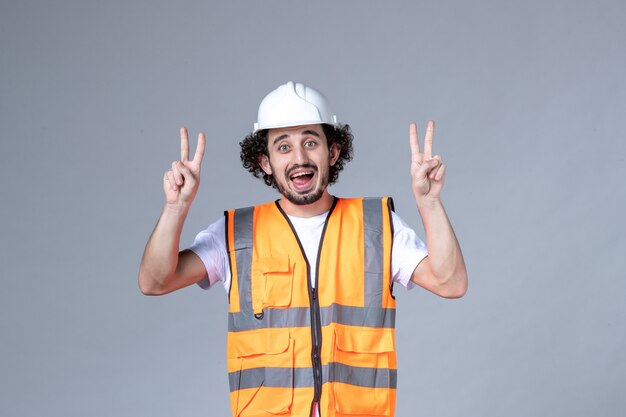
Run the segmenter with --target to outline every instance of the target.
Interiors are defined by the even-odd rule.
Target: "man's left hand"
[[[411,162],[410,171],[412,179],[412,189],[418,204],[425,199],[439,199],[442,187],[444,183],[445,171],[446,166],[442,163],[441,157],[437,155],[432,156],[432,148],[434,133],[434,121],[430,120],[428,123],[424,140],[424,151],[420,152],[417,128],[416,123],[411,123],[409,129],[409,134],[411,153]]]

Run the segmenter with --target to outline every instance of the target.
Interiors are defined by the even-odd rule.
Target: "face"
[[[321,125],[306,125],[284,128],[272,129],[268,131],[268,156],[262,155],[259,160],[262,169],[268,174],[272,175],[278,190],[290,202],[297,205],[304,205],[314,203],[322,197],[328,184],[330,166],[334,165],[339,155],[338,145],[335,144],[329,148]]]

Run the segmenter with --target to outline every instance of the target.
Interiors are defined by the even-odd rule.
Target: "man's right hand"
[[[201,165],[204,154],[206,141],[204,133],[200,132],[198,136],[198,142],[193,160],[189,160],[189,142],[187,129],[183,126],[180,130],[181,150],[181,159],[172,163],[171,169],[165,172],[163,184],[166,201],[166,205],[178,208],[184,207],[188,209],[196,195],[198,189],[200,178]]]
[[[180,128],[181,146],[181,159],[172,163],[172,169],[166,172],[163,179],[166,204],[161,216],[146,245],[139,272],[139,285],[142,292],[147,295],[161,295],[195,283],[202,279],[206,274],[206,268],[198,256],[190,250],[179,252],[180,236],[185,218],[197,192],[199,184],[201,164],[205,148],[205,135],[199,132],[197,148],[193,160],[189,160],[189,142],[186,128]]]

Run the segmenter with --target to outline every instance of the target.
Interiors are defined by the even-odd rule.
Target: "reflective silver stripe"
[[[391,388],[395,389],[397,386],[397,370],[384,368],[376,368],[354,367],[334,362],[336,363],[330,363],[326,366],[327,370],[326,374],[328,382],[339,382],[369,388]]]
[[[265,308],[263,319],[256,319],[251,311],[234,313],[229,313],[228,330],[233,332],[267,328],[281,328],[310,326],[310,315],[308,306],[297,308]],[[321,325],[326,326],[335,323],[352,326],[358,326],[378,328],[395,328],[395,318],[396,310],[392,308],[368,307],[357,307],[334,304],[330,306],[320,308]]]
[[[228,330],[231,332],[243,331],[266,328],[278,328],[301,327],[310,326],[310,312],[308,307],[280,309],[276,308],[267,308],[263,310],[263,315],[262,319],[256,319],[251,311],[234,313],[229,313],[228,320]]]
[[[229,373],[229,383],[231,392],[241,389],[252,388],[263,386],[267,387],[300,388],[313,388],[313,375],[312,368],[294,368],[260,367]],[[397,370],[384,368],[370,368],[349,366],[341,363],[332,362],[322,367],[323,383],[338,382],[368,388],[388,388],[395,389],[397,385]]]
[[[364,282],[365,307],[382,307],[383,278],[383,223],[382,202],[380,198],[363,198],[363,205],[364,233],[364,269],[365,273]]]
[[[332,323],[336,323],[353,326],[357,326],[381,328],[395,328],[395,314],[396,310],[392,308],[370,307],[363,307],[347,306],[336,304],[330,306],[321,308],[321,320],[322,326],[326,326]]]
[[[237,275],[240,309],[243,312],[247,312],[251,313],[253,311],[252,304],[251,282],[250,271],[251,271],[253,230],[253,217],[254,207],[239,209],[234,212],[234,252],[236,259]]]
[[[241,389],[252,388],[263,386],[268,387],[300,388],[309,387],[313,387],[313,373],[312,368],[284,368],[268,367],[266,368],[253,368],[229,373],[229,383],[231,392]]]

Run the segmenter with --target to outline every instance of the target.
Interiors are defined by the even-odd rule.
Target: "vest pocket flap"
[[[256,355],[273,354],[280,354],[288,351],[290,344],[290,338],[289,329],[271,329],[271,331],[236,332],[229,335],[231,339],[230,343],[234,348],[237,357],[244,357]]]
[[[394,345],[393,336],[389,329],[371,329],[357,328],[349,330],[340,327],[336,328],[337,346],[338,349],[345,352],[368,353],[373,353],[390,352],[394,351]]]
[[[255,272],[260,274],[275,273],[287,273],[291,271],[291,267],[288,256],[282,257],[266,257],[257,259],[255,263]]]

